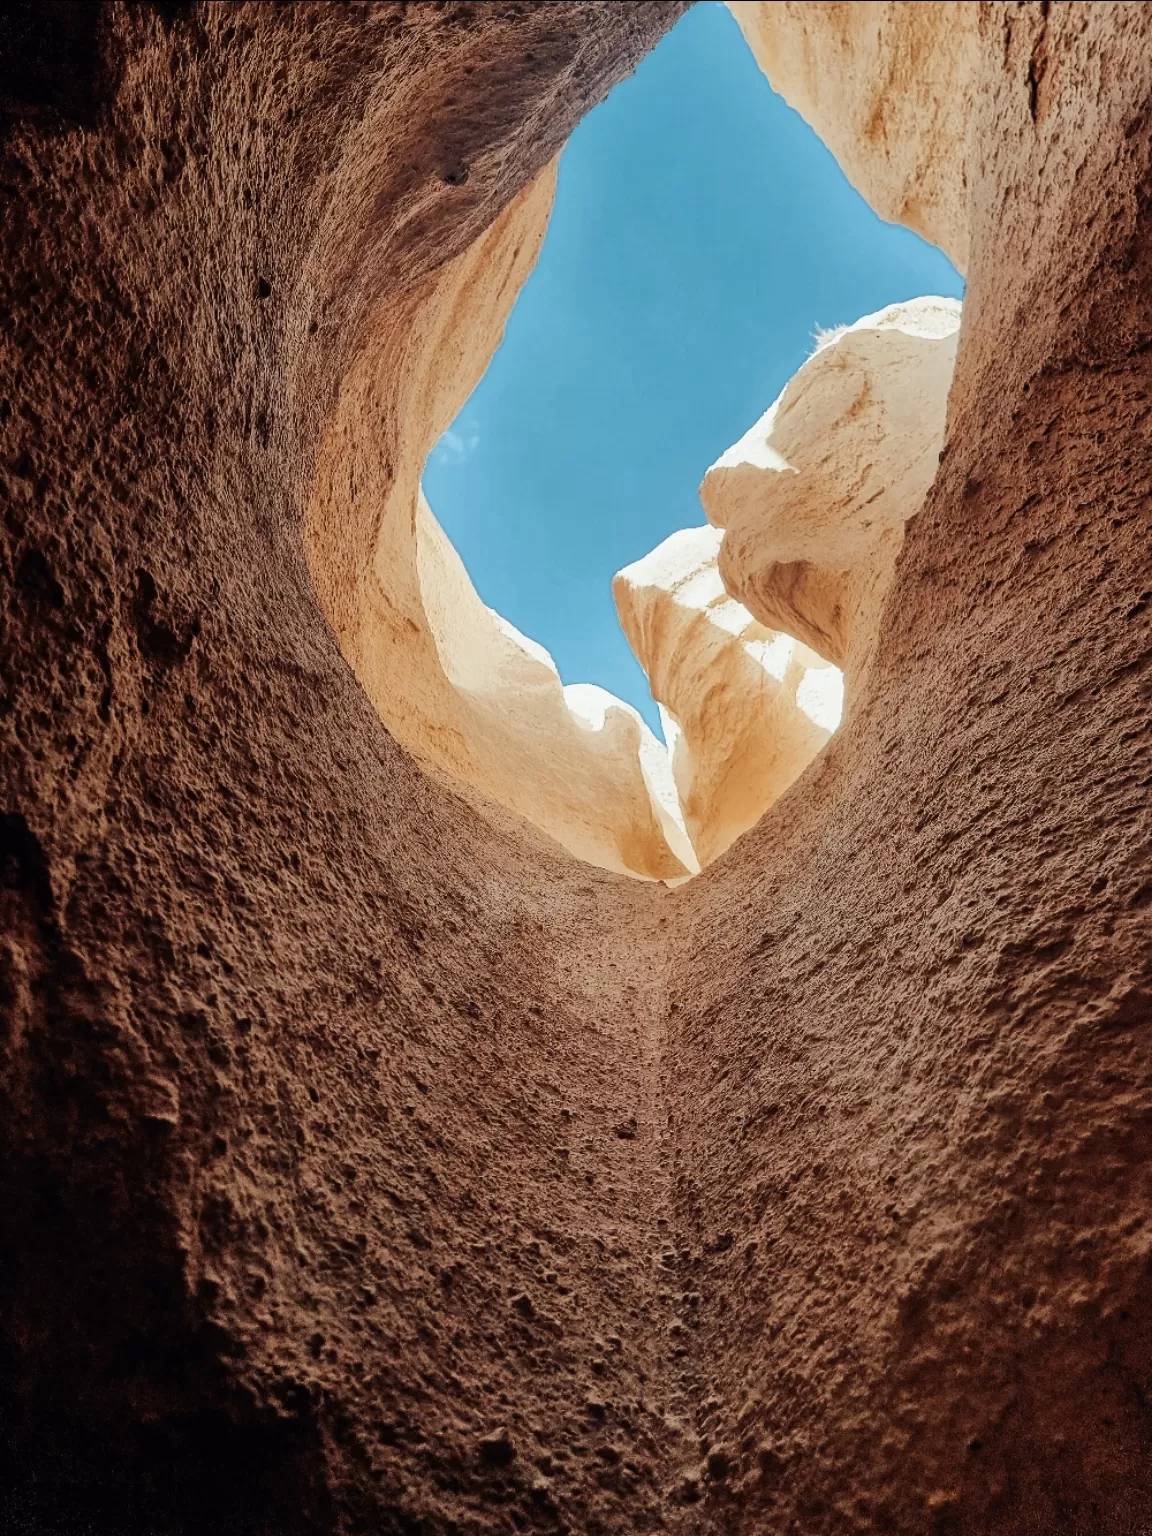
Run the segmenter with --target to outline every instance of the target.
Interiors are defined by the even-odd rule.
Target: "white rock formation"
[[[856,678],[868,660],[906,522],[918,511],[936,473],[960,322],[960,303],[947,298],[923,298],[891,306],[825,338],[767,412],[707,473],[700,492],[710,523],[725,530],[718,567],[726,589],[763,625],[792,634]]]
[[[613,589],[622,626],[660,704],[684,818],[701,864],[706,866],[755,822],[809,764],[838,722],[842,692],[840,672],[791,637],[764,627],[725,591],[716,563],[722,534],[708,526],[679,531],[616,576]]]
[[[581,859],[609,870],[654,879],[680,879],[699,868],[680,819],[667,751],[633,709],[597,688],[563,686],[549,654],[484,605],[419,490],[424,460],[480,378],[501,338],[507,314],[535,261],[550,211],[555,173],[551,168],[509,206],[481,239],[378,315],[358,361],[348,371],[335,421],[323,448],[307,525],[307,552],[316,590],[347,658],[388,730],[431,772],[467,789],[478,809],[493,804],[524,816]]]
[[[966,0],[870,0],[866,3],[814,3],[810,0],[729,0],[729,6],[768,81],[805,119],[835,155],[846,175],[882,218],[906,225],[943,249],[961,272],[966,269],[969,245],[966,160],[971,97],[967,84],[978,64],[979,5]]]

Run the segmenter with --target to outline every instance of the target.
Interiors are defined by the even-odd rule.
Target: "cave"
[[[323,1536],[327,1533],[723,1532],[788,1536],[1136,1536],[1152,1522],[1148,768],[1152,14],[1126,3],[732,3],[767,79],[811,124],[876,211],[937,243],[967,275],[929,468],[911,503],[863,543],[793,509],[766,530],[746,489],[772,468],[737,454],[712,479],[726,590],[845,671],[845,722],[817,758],[691,880],[599,867],[404,742],[381,704],[426,634],[395,594],[413,579],[412,530],[422,458],[482,368],[528,264],[553,162],[576,124],[681,16],[680,2],[24,4],[0,15],[2,633],[0,1499],[4,1531],[52,1536]],[[845,332],[805,365],[825,371],[866,343]]]

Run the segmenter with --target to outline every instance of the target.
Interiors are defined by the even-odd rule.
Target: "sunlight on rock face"
[[[667,746],[658,741],[635,709],[592,683],[563,686],[550,654],[481,602],[450,542],[420,497],[416,520],[419,599],[438,665],[468,732],[472,785],[532,819],[589,863],[651,878],[678,880],[715,860],[794,783],[839,725],[844,705],[844,665],[856,679],[871,653],[907,520],[916,514],[935,475],[960,321],[960,304],[950,299],[924,298],[897,305],[821,336],[815,351],[760,420],[710,469],[700,493],[712,525],[678,531],[615,577],[614,592],[621,624],[661,709]],[[423,740],[436,753],[440,738],[433,720]]]
[[[961,305],[950,298],[924,297],[893,306],[825,335],[764,416],[708,470],[700,494],[710,521],[725,532],[718,567],[725,586],[761,622],[793,633],[851,673],[857,673],[869,657],[907,520],[918,512],[936,474],[960,325]]]
[[[701,864],[710,863],[757,820],[813,759],[839,721],[839,672],[791,636],[764,628],[725,590],[716,562],[723,534],[708,526],[678,531],[614,578],[614,593],[622,626],[660,704],[675,782],[687,827]]]
[[[580,860],[631,877],[678,882],[718,857],[793,784],[836,729],[844,702],[842,666],[854,688],[871,649],[908,518],[916,513],[935,473],[960,316],[954,301],[924,299],[897,306],[826,337],[770,410],[708,473],[701,494],[711,526],[679,531],[615,579],[620,620],[661,707],[667,745],[659,741],[635,709],[592,684],[564,685],[548,652],[484,603],[420,489],[424,463],[468,398],[500,343],[508,314],[536,259],[552,205],[554,166],[516,196],[474,244],[391,301],[372,321],[376,340],[348,371],[321,450],[306,538],[313,581],[346,657],[388,729],[429,773],[454,782],[482,812],[511,811],[540,828]]]
[[[682,819],[667,751],[635,709],[595,684],[563,685],[551,654],[480,600],[456,551],[420,496],[417,515],[417,569],[421,601],[439,665],[467,718],[471,744],[481,768],[471,780],[476,788],[525,814],[579,857],[617,872],[652,878],[681,878],[699,868]]]
[[[582,859],[624,873],[676,882],[717,858],[794,784],[837,727],[844,707],[844,665],[856,679],[872,649],[907,520],[917,512],[935,474],[960,321],[958,302],[926,297],[895,306],[827,334],[768,411],[709,471],[700,493],[712,525],[678,531],[614,578],[619,619],[661,709],[667,746],[656,739],[636,709],[594,684],[563,685],[550,654],[481,601],[454,547],[416,491],[414,630],[432,642],[409,667],[422,700],[419,715],[382,712],[418,754],[540,826]],[[488,270],[510,303],[509,289],[494,264]],[[377,562],[377,570],[395,585],[394,567]]]
[[[969,241],[966,158],[970,103],[964,85],[978,62],[978,6],[929,4],[811,4],[801,0],[728,0],[728,5],[768,82],[816,131],[837,158],[847,177],[885,220],[902,223],[945,251],[962,273],[967,267]]]
[[[700,865],[685,826],[683,813],[673,773],[669,747],[658,741],[634,707],[595,684],[574,684],[564,687],[564,699],[573,716],[593,731],[603,731],[607,720],[621,713],[631,719],[639,734],[638,753],[641,770],[668,846],[690,874],[699,873]]]
[[[816,350],[761,419],[710,469],[700,493],[712,527],[682,530],[617,575],[614,588],[620,620],[661,706],[686,825],[702,865],[716,858],[792,784],[839,724],[844,706],[844,665],[857,679],[872,650],[907,520],[917,513],[936,473],[960,322],[959,302],[928,297],[896,305],[820,336]]]
[[[830,665],[823,668],[812,667],[805,675],[797,690],[796,699],[798,706],[815,723],[831,733],[838,727],[843,713],[844,695],[843,675],[838,669]]]

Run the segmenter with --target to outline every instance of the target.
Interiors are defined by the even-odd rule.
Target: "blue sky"
[[[659,730],[655,705],[615,617],[610,578],[673,531],[705,522],[696,491],[707,467],[760,416],[811,350],[813,333],[920,294],[962,295],[962,281],[946,258],[910,232],[879,221],[813,133],[768,87],[725,6],[696,5],[623,83],[579,125],[561,157],[556,205],[540,261],[521,294],[489,370],[428,462],[424,482],[431,508],[455,543],[483,600],[552,652],[564,682],[595,682],[629,701]]]

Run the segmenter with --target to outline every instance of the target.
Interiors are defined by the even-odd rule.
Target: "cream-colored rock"
[[[725,530],[718,566],[725,587],[761,624],[792,634],[857,679],[869,659],[907,520],[918,512],[937,470],[960,323],[960,303],[947,298],[922,298],[889,307],[825,337],[764,416],[706,474],[700,495],[711,524]]]
[[[424,461],[481,376],[498,344],[516,294],[535,262],[551,206],[555,173],[551,169],[514,200],[479,241],[378,315],[349,374],[322,453],[307,529],[307,550],[314,583],[347,658],[388,730],[430,771],[467,788],[480,810],[492,802],[535,823],[578,857],[606,869],[653,879],[681,878],[699,868],[680,818],[668,754],[635,710],[597,688],[563,686],[549,654],[484,605],[420,491]]]
[[[882,218],[904,224],[943,249],[962,272],[968,256],[967,131],[972,112],[970,83],[978,66],[979,5],[970,0],[854,0],[848,4],[816,0],[729,0],[729,6],[770,85],[805,119],[835,155],[846,175]]]
[[[722,532],[709,526],[679,531],[616,576],[613,589],[621,624],[660,704],[684,818],[701,864],[706,866],[756,821],[809,764],[840,720],[841,674],[800,642],[761,625],[725,591],[716,563]]]

